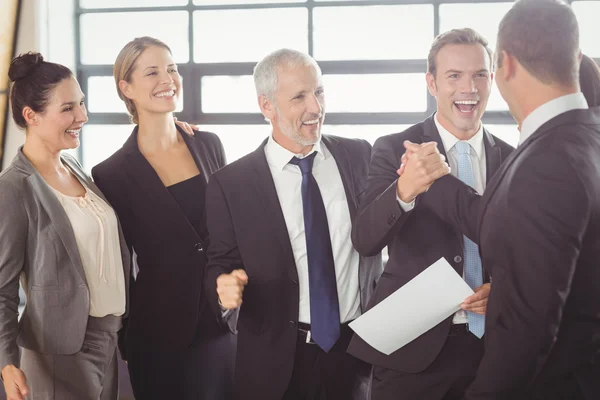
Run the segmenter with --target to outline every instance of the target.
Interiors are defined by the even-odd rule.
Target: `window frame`
[[[184,110],[177,113],[178,119],[201,125],[265,125],[264,117],[259,113],[258,106],[255,113],[203,113],[201,105],[201,87],[199,83],[204,76],[228,76],[251,75],[256,62],[202,63],[194,63],[194,20],[193,15],[194,11],[281,8],[296,8],[300,7],[308,9],[308,54],[314,54],[313,34],[313,9],[321,7],[332,7],[427,4],[433,5],[433,38],[440,33],[440,5],[458,3],[481,3],[481,0],[429,0],[319,1],[311,0],[295,3],[210,5],[196,5],[190,0],[187,5],[179,6],[105,8],[82,8],[78,0],[74,0],[76,11],[75,21],[76,43],[76,63],[77,77],[84,93],[88,95],[87,78],[95,76],[112,76],[112,65],[83,65],[80,58],[81,40],[80,17],[85,14],[96,13],[116,13],[142,11],[187,11],[189,20],[188,38],[189,44],[189,62],[178,64],[180,72],[188,82],[199,82],[194,85],[189,85],[190,89],[184,91]],[[410,59],[408,60],[359,60],[321,61],[317,60],[324,74],[372,74],[425,73],[427,64],[425,59]],[[425,119],[435,111],[436,107],[435,99],[427,92],[427,109],[423,112],[373,112],[327,113],[327,124],[336,125],[412,125]],[[120,113],[88,112],[89,124],[130,124],[128,115]],[[508,111],[486,111],[483,120],[485,124],[514,124],[514,120]],[[508,0],[485,0],[486,3],[502,3]],[[423,81],[423,91],[428,89]],[[84,134],[81,145],[85,145]],[[570,0],[570,2],[585,0]]]

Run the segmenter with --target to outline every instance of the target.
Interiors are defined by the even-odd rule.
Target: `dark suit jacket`
[[[265,142],[258,149],[214,174],[209,184],[207,196],[208,226],[211,238],[206,278],[206,289],[215,312],[220,313],[216,288],[216,280],[218,276],[238,268],[244,268],[250,279],[244,291],[238,324],[238,346],[235,377],[235,398],[244,399],[278,400],[282,398],[292,374],[297,338],[299,307],[299,291],[297,269],[284,218],[264,151]],[[357,199],[365,187],[371,146],[363,140],[348,139],[324,135],[322,140],[335,159],[341,175],[351,216],[356,213]],[[381,270],[381,257],[360,258],[359,277],[362,306],[370,295]]]
[[[353,228],[353,242],[357,250],[364,255],[378,254],[387,245],[390,258],[369,305],[369,309],[379,303],[408,282],[440,258],[444,257],[462,277],[463,261],[463,237],[454,227],[444,222],[431,211],[418,203],[411,212],[403,212],[396,199],[397,170],[405,150],[403,144],[406,139],[416,143],[436,141],[440,152],[446,154],[433,116],[403,132],[378,138],[374,146],[364,207],[359,212]],[[388,356],[376,350],[355,334],[349,348],[351,354],[372,364],[408,373],[418,373],[427,368],[439,354],[447,338],[452,318],[449,317],[426,333]],[[491,135],[484,128],[484,143],[486,155],[486,173],[488,182],[502,162],[512,152],[512,147]]]
[[[71,223],[58,198],[24,154],[21,147],[17,155],[9,167],[0,174],[0,363],[0,368],[10,364],[20,366],[19,346],[41,353],[67,355],[73,354],[81,350],[84,341],[90,310],[89,288]],[[103,195],[77,161],[69,155],[63,154],[60,159],[94,193],[104,199]],[[129,294],[127,288],[130,272],[130,256],[119,224],[118,232],[126,289],[126,301]],[[18,320],[19,290],[19,277],[28,300],[22,316]]]
[[[138,274],[131,287],[131,308],[127,330],[127,347],[135,349],[174,350],[186,348],[192,343],[196,332],[202,307],[208,305],[203,300],[202,281],[206,260],[207,245],[196,232],[179,206],[137,147],[137,126],[123,147],[106,160],[93,168],[92,174],[96,182],[116,210],[123,226],[126,241],[137,258]],[[226,163],[222,144],[215,134],[208,132],[198,132],[192,137],[180,131],[201,174],[206,180]],[[217,323],[214,314],[209,310],[205,314],[210,320],[206,324]]]
[[[422,203],[465,232],[470,231],[478,240],[483,263],[493,276],[493,285],[489,300],[486,319],[485,352],[475,380],[465,396],[469,399],[540,399],[577,398],[571,395],[559,397],[570,386],[578,386],[591,400],[600,398],[600,141],[600,107],[593,110],[577,110],[564,113],[545,123],[509,157],[481,197],[453,177],[447,176],[437,181],[421,199]]]

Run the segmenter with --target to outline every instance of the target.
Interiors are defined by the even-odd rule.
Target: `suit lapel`
[[[72,158],[62,156],[64,157],[61,158],[63,162],[76,177],[94,193],[106,202],[108,203],[107,199],[105,198],[103,194],[100,190],[95,184],[83,171],[80,165],[76,162],[71,159]]]
[[[271,172],[266,157],[264,150],[267,140],[265,140],[251,155],[254,168],[254,173],[252,174],[257,192],[257,196],[261,199],[264,210],[265,220],[271,224],[271,230],[277,237],[286,257],[292,260],[292,263],[286,263],[294,268],[288,268],[289,277],[294,280],[297,279],[297,270],[295,264],[294,257],[287,228]]]
[[[486,157],[486,183],[491,181],[494,175],[499,168],[502,163],[502,159],[501,148],[495,144],[495,141],[492,135],[484,128],[483,138]]]
[[[17,156],[19,166],[30,174],[27,180],[31,187],[36,197],[46,212],[63,244],[73,264],[87,286],[87,281],[80,256],[72,227],[67,215],[57,197],[52,190],[33,166],[26,158],[20,149]]]
[[[357,207],[356,198],[359,193],[356,193],[354,176],[352,167],[350,157],[345,147],[340,144],[340,143],[336,138],[328,136],[323,136],[322,141],[332,155],[336,162],[344,187],[348,206],[351,218],[353,219],[357,211]]]
[[[447,159],[447,154],[445,149],[440,135],[435,124],[434,119],[434,114],[428,118],[424,122],[422,139],[422,143],[434,141],[437,143],[439,152]]]
[[[126,157],[124,161],[127,165],[123,168],[126,172],[132,185],[136,185],[136,189],[131,191],[135,197],[141,197],[146,205],[153,209],[153,216],[157,226],[168,227],[174,227],[178,230],[181,229],[181,234],[187,237],[194,237],[197,241],[201,240],[198,234],[192,226],[184,213],[163,183],[151,165],[139,150],[137,143],[137,133],[138,127],[136,126],[130,137],[126,142],[124,146],[126,149]],[[196,161],[203,174],[206,167],[201,161]],[[194,151],[192,155],[199,160],[202,158]],[[172,223],[177,220],[176,224]]]
[[[211,165],[213,160],[211,157],[207,157],[208,151],[204,143],[196,137],[192,137],[190,136],[178,126],[177,127],[178,131],[186,144],[196,164],[206,183],[207,183],[212,171],[216,171],[219,167],[215,164]]]

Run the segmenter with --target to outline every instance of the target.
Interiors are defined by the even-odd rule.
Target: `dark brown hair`
[[[476,31],[470,28],[463,28],[461,29],[453,29],[437,36],[433,42],[428,55],[427,63],[428,72],[435,76],[436,76],[437,69],[436,58],[440,50],[447,45],[452,45],[465,44],[472,45],[479,44],[484,47],[490,59],[490,67],[493,72],[493,66],[492,51],[488,45],[488,41]]]
[[[518,0],[502,19],[499,28],[497,46],[497,65],[501,68],[503,61],[502,50],[515,57],[524,68],[537,79],[546,84],[556,84],[570,86],[578,81],[579,30],[576,17],[570,6],[561,0]]]
[[[585,55],[583,57],[580,66],[579,78],[581,90],[585,97],[589,106],[594,107],[600,106],[600,68],[593,59]]]
[[[28,106],[34,111],[40,113],[44,113],[54,90],[59,83],[65,79],[72,77],[73,75],[70,69],[62,65],[44,61],[43,56],[39,53],[33,52],[29,52],[15,57],[11,62],[8,74],[9,78],[12,82],[10,93],[10,100],[13,118],[16,124],[22,128],[26,128],[27,124],[23,116],[23,109]]]

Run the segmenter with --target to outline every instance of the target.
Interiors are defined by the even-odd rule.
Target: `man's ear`
[[[261,111],[264,116],[266,120],[272,121],[276,116],[276,108],[274,102],[269,99],[266,95],[260,95],[258,98],[258,103]]]
[[[501,70],[503,80],[507,81],[515,75],[518,63],[518,60],[514,56],[507,52],[503,50],[502,53],[502,72]]]
[[[426,76],[426,80],[428,89],[431,96],[436,97],[437,93],[437,89],[436,80],[435,76],[430,72],[427,72]]]

